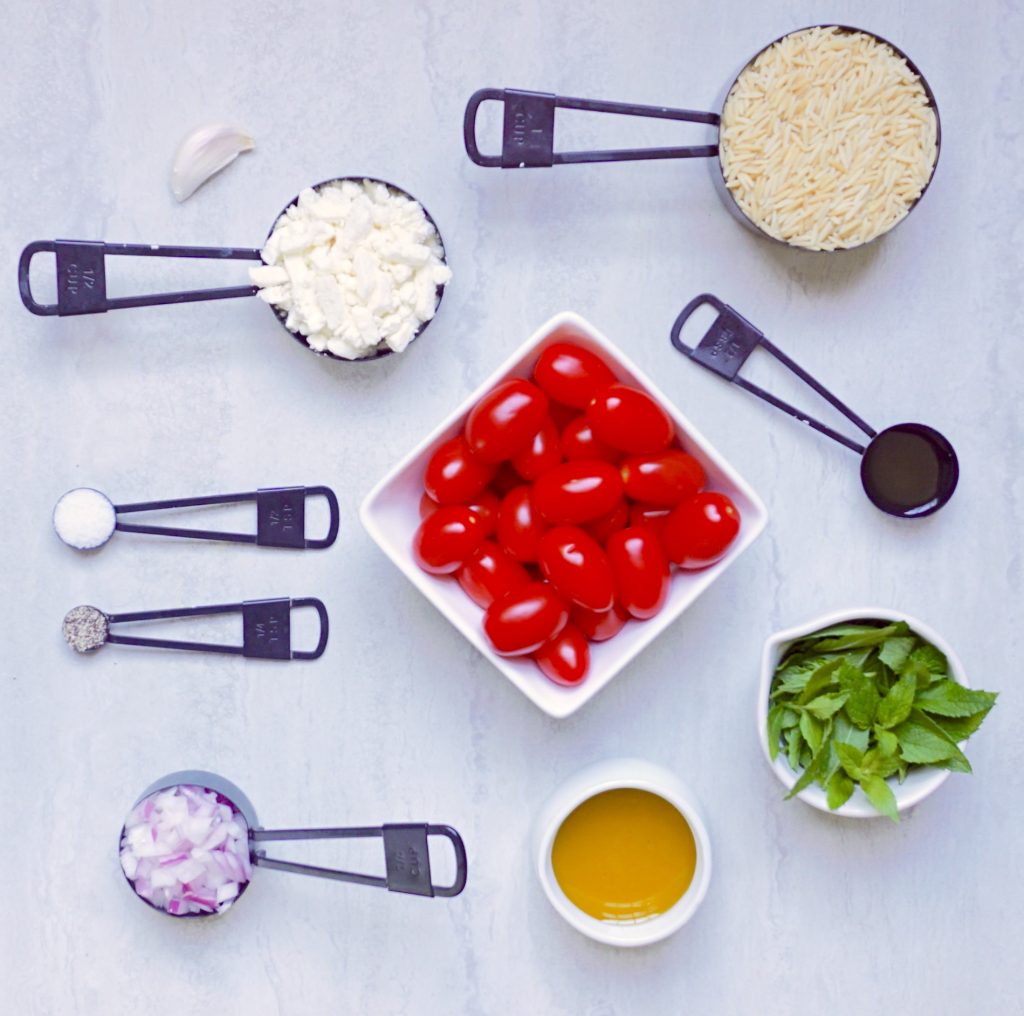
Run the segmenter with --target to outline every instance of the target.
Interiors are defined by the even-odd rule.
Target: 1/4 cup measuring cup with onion
[[[904,53],[879,35],[848,26],[818,25],[788,33],[768,44],[744,65],[724,94],[719,113],[576,98],[512,89],[482,88],[469,99],[464,118],[464,142],[469,157],[479,166],[509,168],[548,167],[561,164],[683,158],[713,159],[713,176],[728,208],[753,230],[795,248],[827,251],[856,248],[888,232],[915,207],[934,176],[940,145],[940,124],[935,97],[923,75]],[[718,143],[682,147],[568,152],[554,151],[555,110],[559,108],[701,123],[719,128]],[[481,104],[491,99],[503,103],[502,154],[482,155],[476,140],[476,121]]]
[[[241,789],[221,776],[200,769],[172,773],[154,782],[139,796],[126,819],[119,838],[119,855],[123,875],[137,897],[154,909],[174,917],[206,917],[225,912],[247,891],[256,868],[265,868],[430,897],[455,897],[463,891],[467,876],[466,851],[459,833],[449,826],[413,823],[360,827],[267,830],[259,825],[254,806]],[[269,858],[259,844],[271,841],[356,839],[381,838],[384,847],[385,875],[370,875]],[[449,885],[435,885],[431,873],[430,838],[447,840],[453,849],[454,877]]]
[[[344,362],[375,360],[406,348],[432,321],[450,277],[443,241],[435,220],[421,203],[396,185],[373,177],[340,177],[313,185],[296,196],[273,221],[263,249],[115,243],[74,240],[34,241],[23,248],[18,267],[19,293],[26,308],[38,316],[70,316],[145,306],[262,296],[290,335],[310,351]],[[113,298],[107,298],[106,257],[129,256],[260,261],[272,250],[271,263],[259,272],[275,275],[249,285]],[[43,252],[55,253],[57,303],[41,305],[32,294],[30,271],[33,257]],[[299,224],[309,228],[296,238]],[[361,189],[370,200],[362,200],[356,191]]]

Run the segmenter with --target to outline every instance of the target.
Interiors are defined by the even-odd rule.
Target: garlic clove
[[[209,124],[192,131],[181,143],[175,156],[171,178],[171,189],[178,201],[183,202],[211,177],[235,160],[240,153],[253,149],[255,144],[253,139],[241,130],[222,124]]]

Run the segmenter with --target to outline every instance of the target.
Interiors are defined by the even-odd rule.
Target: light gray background
[[[20,3],[4,0],[5,48],[0,74],[4,342],[0,346],[5,604],[0,750],[5,844],[0,872],[0,979],[10,1013],[676,1013],[850,1013],[888,1006],[903,1013],[1021,1013],[1018,965],[1021,925],[1021,484],[1021,6],[1016,2],[539,3]],[[358,525],[357,504],[375,481],[540,323],[562,308],[583,313],[647,370],[761,493],[771,511],[768,531],[695,607],[582,712],[564,723],[547,719],[477,655],[381,554]],[[898,231],[865,251],[835,256],[793,254],[753,237],[724,212],[703,163],[672,162],[505,173],[471,166],[462,149],[461,113],[472,90],[489,84],[708,109],[746,57],[786,30],[830,18],[864,25],[904,46],[927,74],[941,105],[944,148],[931,193]],[[436,322],[405,357],[353,368],[306,355],[255,300],[57,320],[28,316],[13,281],[20,247],[36,237],[254,245],[301,186],[348,172],[388,177],[421,198],[441,224],[455,276]],[[788,802],[758,753],[753,714],[759,652],[767,634],[831,608],[885,603],[930,621],[958,649],[974,682],[1003,696],[969,753],[976,775],[955,777],[901,824],[844,822]],[[463,831],[470,853],[470,887],[458,901],[428,901],[268,872],[222,922],[179,924],[147,911],[125,890],[116,862],[116,834],[133,797],[162,772],[203,765],[240,782],[270,824],[448,821]],[[616,952],[578,936],[546,904],[528,863],[528,825],[545,795],[581,765],[615,754],[640,754],[675,769],[702,798],[716,854],[707,903],[675,938],[641,952]],[[683,302],[706,288],[725,297],[877,425],[920,418],[947,432],[961,455],[963,478],[952,504],[927,522],[891,521],[861,497],[854,456],[683,361],[668,347],[668,328]],[[96,555],[78,555],[58,544],[48,518],[61,491],[89,483],[124,501],[293,483],[331,483],[343,502],[343,533],[331,552],[300,554],[122,536]],[[59,638],[62,613],[81,601],[119,610],[276,595],[320,595],[331,609],[332,641],[321,663],[287,666],[113,648],[76,658]],[[186,131],[211,119],[241,124],[258,146],[181,207],[168,190],[171,157]],[[565,117],[561,138],[577,145],[664,144],[708,134],[694,126]],[[113,266],[115,291],[182,281],[227,285],[244,278],[244,266]],[[304,857],[379,866],[375,852],[312,850]],[[791,392],[777,371],[757,362],[753,374]]]

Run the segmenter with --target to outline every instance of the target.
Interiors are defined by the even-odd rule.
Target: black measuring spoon
[[[76,606],[66,614],[62,624],[62,634],[71,648],[80,653],[90,653],[109,643],[133,646],[242,656],[248,658],[279,660],[314,660],[323,655],[329,636],[329,620],[325,605],[317,597],[279,598],[185,608],[177,608],[109,614],[92,605]],[[243,640],[240,646],[124,635],[112,632],[114,624],[213,616],[231,613],[241,614]],[[320,628],[317,645],[311,650],[293,650],[291,643],[291,610],[309,607],[317,612]]]
[[[167,775],[151,784],[137,799],[118,839],[122,871],[135,896],[154,909],[173,917],[208,917],[221,913],[230,907],[250,886],[252,869],[258,867],[379,888],[425,897],[456,897],[464,890],[467,879],[467,856],[461,835],[451,826],[420,823],[387,824],[382,826],[284,829],[265,829],[259,825],[255,809],[248,797],[232,782],[214,773],[201,770],[186,770]],[[128,825],[135,817],[139,825],[150,820],[155,803],[149,807],[150,815],[138,814],[136,810],[165,791],[179,791],[205,808],[219,804],[228,805],[235,823],[240,816],[245,828],[238,831],[246,840],[243,872],[233,880],[230,890],[233,894],[222,904],[211,896],[198,903],[196,912],[184,913],[162,907],[139,891],[137,870],[131,877],[128,872],[140,860],[134,854]],[[362,839],[379,838],[383,844],[385,875],[371,875],[271,858],[257,845],[265,842]],[[435,885],[432,880],[429,842],[431,836],[446,839],[453,847],[456,875],[450,885]],[[164,865],[179,860],[173,856],[162,859]],[[151,893],[154,888],[147,879],[146,892]],[[132,859],[126,868],[126,850]],[[183,853],[179,859],[188,861]]]
[[[476,91],[468,100],[463,119],[464,144],[468,156],[477,166],[504,169],[550,167],[556,165],[672,159],[705,158],[714,160],[713,180],[726,206],[742,224],[773,241],[795,249],[809,249],[771,235],[749,217],[726,185],[725,171],[718,142],[710,144],[657,148],[556,152],[554,148],[555,113],[558,108],[696,123],[719,127],[727,99],[743,72],[763,53],[786,37],[815,28],[836,28],[839,32],[865,35],[890,48],[919,79],[936,120],[936,154],[929,179],[907,212],[916,207],[933,179],[941,148],[941,129],[935,96],[923,74],[902,50],[876,33],[850,26],[826,24],[796,29],[772,40],[742,66],[716,103],[718,112],[711,112],[564,96],[544,92],[488,87]],[[482,154],[477,141],[476,124],[480,107],[486,101],[500,102],[503,108],[501,154]],[[848,250],[864,244],[855,244],[835,250]]]
[[[713,294],[701,294],[690,301],[678,316],[671,330],[671,343],[679,351],[696,362],[862,456],[860,474],[864,489],[871,502],[887,514],[904,518],[920,518],[936,512],[949,501],[957,485],[959,474],[958,458],[950,442],[934,428],[920,423],[900,423],[878,432],[765,337],[763,333]],[[859,428],[870,439],[866,445],[859,444],[738,375],[750,354],[759,347],[772,355]],[[694,312],[702,306],[711,306],[718,315],[695,348],[683,344],[680,331]]]
[[[255,491],[143,502],[115,504],[103,493],[93,488],[81,487],[67,491],[58,501],[53,514],[54,528],[61,540],[76,550],[94,550],[106,544],[116,531],[201,540],[253,544],[258,546],[298,549],[327,549],[336,541],[340,525],[339,506],[336,495],[326,486],[262,488]],[[241,533],[165,526],[121,521],[120,515],[244,503],[256,505],[256,533]],[[329,522],[326,536],[319,538],[307,538],[305,531],[306,500],[312,497],[323,497],[329,506]],[[76,536],[73,526],[76,511],[96,520],[94,530]]]
[[[251,248],[112,243],[80,240],[31,241],[21,252],[18,267],[19,293],[24,306],[34,314],[41,316],[68,316],[99,313],[128,308],[197,302],[256,296],[260,287],[251,285],[112,298],[106,297],[106,256],[125,256],[262,261],[261,250]],[[33,257],[44,252],[55,253],[57,304],[40,304],[31,293],[30,270]],[[387,181],[367,176],[348,176],[322,181],[311,187],[315,192],[328,185],[347,181],[377,183],[418,203],[435,231],[442,251],[442,262],[447,264],[442,236],[436,222],[424,205],[403,189]],[[287,327],[285,311],[268,304],[288,334],[310,352],[344,362],[362,362],[379,359],[394,352],[382,341],[375,353],[353,360],[339,356],[327,350],[315,350],[307,343],[306,336]],[[297,194],[275,218],[267,235],[268,240],[278,222],[299,199]],[[431,322],[431,318],[422,322],[412,335],[411,342],[418,338]],[[442,300],[445,284],[436,286],[435,313]]]

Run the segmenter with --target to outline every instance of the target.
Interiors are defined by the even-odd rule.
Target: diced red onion
[[[195,786],[176,786],[152,794],[134,808],[125,822],[120,854],[122,869],[139,896],[174,916],[220,912],[229,908],[251,877],[247,822],[226,799],[210,790]]]

